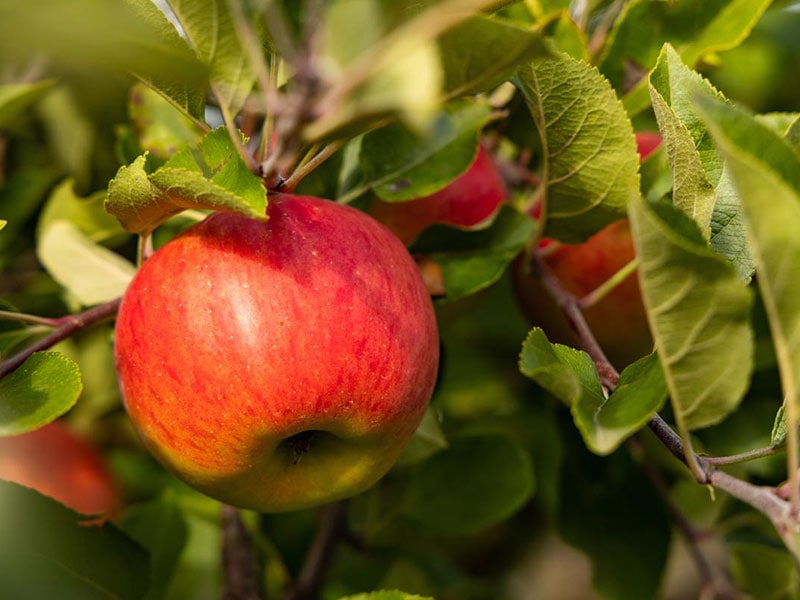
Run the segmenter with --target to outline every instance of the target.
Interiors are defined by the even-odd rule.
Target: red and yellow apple
[[[97,450],[70,430],[65,424],[57,421],[35,430],[22,434],[0,438],[0,478],[29,487],[56,500],[82,514],[112,518],[116,516],[120,508],[120,497],[118,487]]]
[[[507,197],[504,181],[496,166],[490,153],[483,146],[479,146],[475,159],[464,173],[441,189],[430,195],[403,202],[389,202],[374,199],[369,209],[370,214],[389,228],[406,244],[410,244],[423,230],[434,224],[443,224],[468,229],[480,227],[496,214],[501,204]]]
[[[547,266],[567,291],[579,298],[583,298],[606,282],[635,257],[635,252],[628,221],[623,219],[607,226],[582,244],[562,244],[546,239],[540,241],[539,250]],[[612,364],[620,369],[652,351],[653,343],[641,296],[636,273],[632,273],[597,302],[583,310],[587,323]],[[580,342],[561,310],[524,261],[520,259],[514,264],[514,282],[520,303],[531,324],[541,327],[551,341],[580,348]],[[662,143],[658,133],[641,132],[636,134],[637,147],[641,161],[648,157]]]
[[[278,194],[270,196],[267,222],[217,212],[161,247],[143,264],[124,295],[116,325],[115,358],[125,407],[145,446],[171,471],[200,491],[230,504],[265,512],[278,512],[315,506],[360,493],[381,478],[396,461],[424,415],[436,379],[439,349],[437,326],[431,301],[413,260],[399,239],[371,217],[350,207],[311,197]]]

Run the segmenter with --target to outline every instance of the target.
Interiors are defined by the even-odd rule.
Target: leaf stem
[[[639,263],[638,258],[635,257],[621,268],[602,284],[578,300],[580,308],[585,309],[594,305],[604,298],[632,274],[636,271]]]
[[[321,521],[299,574],[293,586],[285,596],[283,600],[310,600],[317,597],[326,571],[332,557],[332,551],[339,540],[348,538],[348,528],[347,523],[348,501],[339,501],[324,507]]]
[[[313,157],[299,165],[287,179],[283,183],[280,190],[285,190],[291,192],[303,179],[344,146],[345,141],[339,140],[328,144],[317,153]]]
[[[114,317],[119,309],[121,297],[109,302],[91,308],[83,312],[56,319],[57,328],[48,335],[7,359],[0,364],[0,379],[11,373],[24,363],[35,352],[47,350],[57,343],[66,339],[78,331],[88,326]]]
[[[724,465],[737,464],[777,454],[779,450],[776,446],[768,446],[759,448],[728,456],[714,457],[702,457],[703,461],[708,464],[718,466]]]
[[[23,313],[19,313],[11,311],[0,310],[0,320],[12,320],[30,324],[41,325],[47,327],[57,327],[60,320]]]

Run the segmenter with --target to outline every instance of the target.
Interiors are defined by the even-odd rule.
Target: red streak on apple
[[[490,219],[498,210],[501,204],[507,197],[507,193],[504,182],[489,152],[481,145],[475,159],[464,173],[440,190],[428,196],[404,202],[387,202],[375,199],[370,207],[370,214],[391,229],[405,244],[409,244],[425,229],[434,224],[444,224],[468,229],[479,227]]]
[[[435,383],[439,353],[437,325],[430,298],[409,252],[389,230],[358,210],[317,198],[278,194],[271,196],[266,223],[219,212],[161,247],[140,269],[123,298],[116,326],[116,363],[124,401],[133,424],[152,453],[181,478],[203,492],[228,503],[267,512],[310,507],[357,494],[375,483],[393,465],[423,417]]]
[[[119,491],[100,454],[95,449],[60,422],[53,422],[36,430],[18,435],[0,438],[0,479],[14,482],[36,490],[85,515],[98,515],[114,519],[120,509]]]

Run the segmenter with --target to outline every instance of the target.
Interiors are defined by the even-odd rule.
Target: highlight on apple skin
[[[14,436],[0,437],[0,478],[34,489],[84,515],[94,515],[106,518],[116,518],[121,508],[120,493],[111,473],[105,464],[99,452],[60,421],[55,421],[38,429]]]
[[[623,219],[609,225],[581,244],[561,244],[544,238],[539,244],[546,264],[568,292],[581,298],[598,288],[634,258],[635,251],[628,221]],[[593,305],[582,310],[587,323],[612,364],[620,370],[653,350],[653,342],[642,300],[636,273],[632,273],[609,293]],[[537,278],[531,275],[528,266],[520,259],[514,263],[513,276],[516,294],[522,308],[532,325],[541,326],[550,341],[580,347],[580,342],[561,310]],[[640,132],[635,135],[640,160],[644,160],[661,145],[661,136],[654,132]]]
[[[395,463],[423,417],[435,383],[439,356],[438,331],[430,297],[406,248],[387,228],[355,209],[314,197],[271,194],[266,223],[231,214],[216,213],[159,248],[141,267],[124,296],[116,326],[115,359],[125,406],[146,447],[169,469],[196,489],[227,503],[264,512],[278,512],[311,507],[358,494],[378,481]]]
[[[388,202],[375,198],[369,208],[369,212],[373,217],[387,226],[408,246],[417,236],[428,227],[435,224],[443,224],[467,229],[478,228],[490,220],[498,211],[502,202],[508,198],[504,181],[489,151],[481,145],[478,149],[475,159],[464,173],[440,190],[428,196],[404,202]]]

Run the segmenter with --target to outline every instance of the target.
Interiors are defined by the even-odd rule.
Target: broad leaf
[[[241,109],[255,82],[255,74],[240,41],[226,0],[169,0],[169,4],[178,18],[194,50],[209,69],[211,86],[219,101],[228,107],[234,115]]]
[[[463,22],[444,34],[438,41],[441,54],[445,80],[444,85],[445,94],[449,97],[461,96],[486,91],[507,80],[521,63],[549,54],[539,34],[530,28],[524,28],[502,19],[484,16],[475,16]]]
[[[7,128],[16,118],[32,104],[48,92],[50,88],[54,85],[55,80],[50,79],[32,83],[18,83],[4,84],[0,85],[0,128]]]
[[[135,266],[123,257],[95,243],[72,221],[60,219],[48,222],[42,229],[37,244],[37,256],[52,277],[80,301],[84,305],[98,304],[112,300],[123,295],[136,270]]]
[[[488,120],[491,109],[485,102],[464,100],[450,103],[437,116],[433,123],[421,135],[400,124],[393,124],[377,130],[364,136],[360,149],[359,160],[364,179],[363,185],[371,187],[380,198],[387,201],[402,201],[427,196],[444,187],[467,169],[475,157],[481,130]]]
[[[758,275],[757,279],[770,325],[786,401],[794,404],[786,411],[787,427],[797,427],[795,408],[800,400],[800,298],[796,292],[796,283],[800,278],[800,239],[795,233],[800,230],[800,154],[774,131],[736,107],[712,99],[700,98],[699,108],[731,170],[732,177],[742,200]]]
[[[563,54],[554,58],[538,60],[531,66],[520,70],[516,82],[524,95],[541,138],[543,159],[543,215],[546,219],[546,235],[567,242],[583,241],[604,226],[624,216],[628,205],[639,193],[638,161],[631,123],[608,82],[594,69]]]
[[[415,432],[414,435],[398,461],[398,464],[411,464],[419,462],[440,451],[447,448],[448,444],[447,440],[442,430],[437,413],[432,407],[429,407],[422,421]]]
[[[735,409],[748,387],[753,365],[753,336],[750,324],[751,294],[728,261],[713,252],[707,245],[695,222],[669,203],[658,203],[648,206],[641,198],[631,205],[630,217],[636,251],[640,261],[639,278],[644,303],[670,395],[675,418],[682,433],[718,422]]]
[[[146,155],[142,155],[131,165],[121,167],[109,185],[106,209],[119,219],[125,229],[134,233],[149,233],[162,222],[185,209],[193,208],[237,212],[253,218],[264,219],[266,210],[266,191],[261,180],[249,171],[234,147],[225,130],[221,128],[208,134],[196,149],[186,148],[172,157],[166,164],[150,175],[146,170]]]
[[[143,597],[148,587],[148,557],[145,551],[113,525],[87,526],[81,523],[81,517],[69,509],[31,489],[0,480],[0,547],[0,598],[57,598],[61,600],[137,600]]]
[[[441,226],[433,226],[424,231],[411,248],[416,253],[427,254],[441,267],[447,300],[452,300],[473,294],[497,281],[510,263],[517,256],[533,234],[536,225],[531,219],[508,206],[503,206],[491,226],[480,231],[467,231]]]
[[[419,465],[413,474],[403,507],[403,512],[432,531],[449,534],[461,534],[477,531],[507,518],[522,507],[534,491],[533,465],[528,454],[507,434],[467,434],[451,437],[449,448],[433,456]],[[470,465],[470,477],[463,477],[463,465]]]
[[[742,211],[739,198],[721,158],[712,144],[707,131],[695,108],[694,95],[699,94],[714,97],[722,97],[706,80],[683,64],[675,50],[666,44],[650,77],[650,92],[653,106],[666,147],[673,176],[673,203],[694,219],[706,236],[710,235],[712,248],[730,260],[743,278],[749,278],[753,273],[754,265],[748,249]]]
[[[731,571],[741,590],[754,598],[788,599],[797,597],[800,592],[800,579],[795,558],[784,549],[767,541],[745,540],[733,540],[726,544],[731,556]]]
[[[75,362],[58,352],[37,352],[32,355],[18,368],[0,380],[0,435],[15,435],[41,427],[65,413],[75,404],[82,390],[81,375],[78,366]]]

